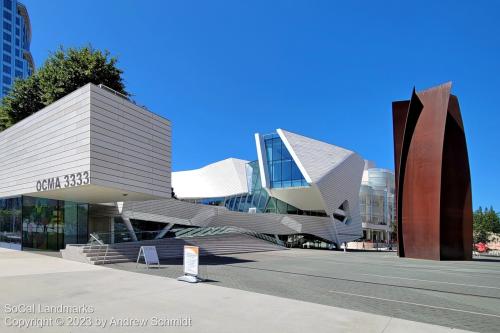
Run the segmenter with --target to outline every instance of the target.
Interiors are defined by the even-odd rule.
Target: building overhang
[[[302,187],[280,188],[267,189],[271,196],[276,198],[289,204],[299,209],[309,211],[324,211],[325,209],[319,190],[314,186],[310,186],[308,187]]]
[[[161,196],[124,190],[102,186],[89,184],[89,185],[44,191],[30,192],[22,195],[51,199],[77,202],[82,203],[100,203],[126,201],[141,201],[161,199]]]

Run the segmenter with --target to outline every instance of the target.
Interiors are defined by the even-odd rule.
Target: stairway
[[[286,250],[286,248],[248,234],[230,234],[224,234],[201,236],[191,236],[184,238],[166,238],[162,239],[104,245],[67,245],[65,249],[61,251],[62,257],[69,260],[78,261],[97,265],[124,262],[132,262],[136,261],[139,250],[141,246],[156,246],[159,259],[178,258],[183,258],[183,245],[192,245],[200,247],[200,256],[209,255],[220,255],[240,253]]]

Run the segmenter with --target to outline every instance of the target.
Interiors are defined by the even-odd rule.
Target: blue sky
[[[282,128],[351,149],[382,167],[393,169],[391,101],[409,98],[413,86],[422,89],[447,81],[453,81],[453,91],[459,98],[466,131],[472,175],[474,207],[488,205],[500,209],[499,187],[500,139],[498,96],[500,92],[500,1],[220,1],[44,0],[23,0],[29,11],[33,26],[32,52],[37,66],[41,65],[49,53],[60,46],[80,46],[90,43],[96,48],[107,49],[119,58],[127,87],[137,101],[173,121],[173,170],[196,168],[230,156],[251,160],[256,158],[253,133],[267,133]]]

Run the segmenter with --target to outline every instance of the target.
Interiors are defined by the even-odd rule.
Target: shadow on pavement
[[[206,265],[221,265],[241,263],[255,262],[254,260],[250,260],[237,258],[228,256],[199,256],[199,266]],[[165,265],[176,266],[176,265],[181,266],[183,265],[183,258],[171,258],[167,259],[161,259],[160,262],[161,265]]]

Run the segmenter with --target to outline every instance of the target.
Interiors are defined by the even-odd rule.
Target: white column
[[[128,230],[130,235],[134,241],[138,241],[134,230],[129,218],[122,215],[122,220],[123,218],[124,223]]]
[[[155,238],[155,239],[159,239],[163,238],[168,231],[174,226],[174,223],[170,223],[166,225]]]

